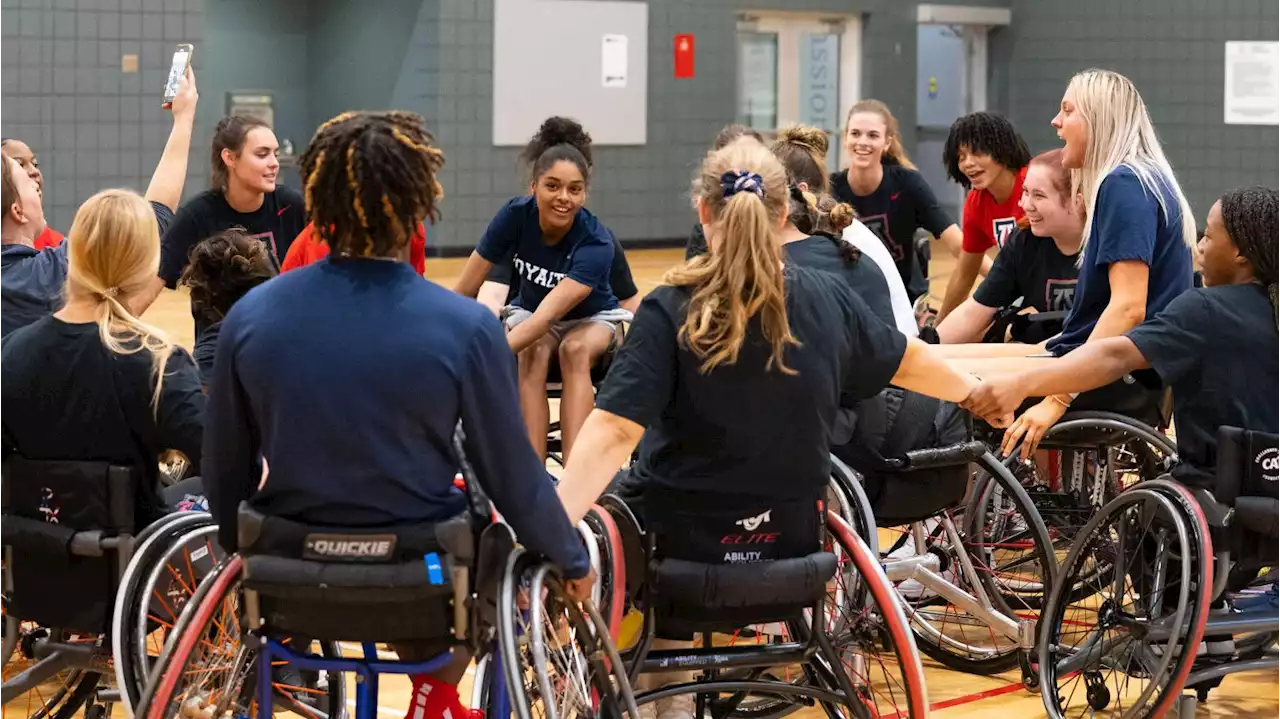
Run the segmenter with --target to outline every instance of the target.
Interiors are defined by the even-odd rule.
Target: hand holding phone
[[[167,109],[171,108],[174,100],[178,94],[183,77],[187,75],[190,65],[193,49],[192,44],[179,44],[175,51],[164,91],[163,107]]]

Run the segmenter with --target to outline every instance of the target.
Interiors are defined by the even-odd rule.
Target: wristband
[[[1071,406],[1071,403],[1063,400],[1057,395],[1051,395],[1049,399],[1063,407],[1064,409],[1069,410]]]

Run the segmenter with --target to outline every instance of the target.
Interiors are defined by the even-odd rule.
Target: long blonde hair
[[[136,318],[121,300],[146,288],[159,273],[160,243],[156,218],[148,202],[131,190],[109,189],[97,193],[82,204],[76,214],[68,234],[68,264],[67,297],[95,301],[97,305],[96,317],[102,342],[113,353],[126,355],[145,350],[151,354],[156,381],[152,402],[154,408],[158,405],[165,368],[173,346],[163,331]]]
[[[890,164],[896,164],[909,169],[916,170],[917,168],[909,158],[901,142],[901,135],[899,123],[887,105],[881,101],[874,99],[867,99],[856,102],[849,110],[846,117],[846,135],[848,131],[848,124],[856,113],[871,113],[880,115],[884,120],[889,141],[883,157]]]
[[[684,323],[679,330],[679,340],[703,361],[700,370],[706,374],[718,366],[736,364],[751,319],[759,315],[762,332],[772,351],[765,369],[777,368],[787,374],[796,374],[784,362],[785,347],[799,345],[791,332],[787,315],[779,228],[788,208],[788,189],[786,171],[770,151],[758,142],[738,141],[708,154],[693,182],[692,197],[707,209],[711,217],[709,244],[712,251],[668,271],[663,280],[667,284],[694,288]]]
[[[1164,153],[1146,107],[1137,89],[1128,78],[1109,70],[1091,69],[1076,74],[1066,88],[1090,131],[1082,168],[1072,171],[1073,189],[1084,196],[1086,217],[1081,249],[1090,241],[1099,188],[1106,177],[1120,166],[1127,166],[1135,173],[1145,191],[1155,196],[1167,222],[1171,216],[1162,189],[1167,189],[1176,199],[1180,213],[1181,233],[1186,246],[1194,248],[1197,238],[1194,216],[1188,202]]]

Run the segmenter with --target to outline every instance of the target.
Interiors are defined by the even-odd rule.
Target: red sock
[[[469,719],[469,712],[461,703],[457,687],[439,680],[429,675],[423,674],[411,676],[412,689],[410,702],[405,719]]]

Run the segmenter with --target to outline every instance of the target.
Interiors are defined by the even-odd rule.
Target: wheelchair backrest
[[[1218,431],[1218,451],[1214,494],[1217,501],[1230,506],[1240,497],[1264,497],[1276,499],[1278,495],[1277,483],[1280,478],[1280,439],[1277,434],[1224,426]]]
[[[125,535],[134,535],[134,500],[140,473],[131,468],[103,462],[36,461],[9,454],[0,465],[0,505],[5,516],[0,528],[3,545],[13,548],[8,557],[13,586],[6,599],[6,612],[48,627],[88,633],[104,633],[107,629],[118,576],[122,570],[127,552]],[[101,537],[118,536],[115,553],[105,554]]]

